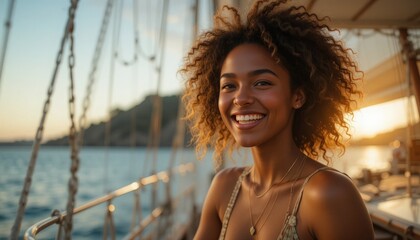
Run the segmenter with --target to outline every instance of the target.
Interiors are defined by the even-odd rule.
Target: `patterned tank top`
[[[298,240],[299,238],[296,227],[297,225],[296,217],[300,204],[305,186],[312,176],[321,171],[330,170],[337,171],[333,169],[328,167],[323,167],[316,170],[307,177],[304,182],[300,190],[298,197],[291,213],[286,216],[286,220],[281,232],[277,238],[277,240]],[[250,173],[250,168],[245,168],[241,175],[239,177],[232,193],[227,207],[225,211],[224,217],[223,219],[221,232],[218,240],[224,240],[225,238],[226,232],[230,218],[232,212],[235,205],[238,194],[240,190],[243,179]]]

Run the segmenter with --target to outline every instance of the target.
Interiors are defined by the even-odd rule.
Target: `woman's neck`
[[[282,180],[287,181],[287,176],[284,178],[287,173],[293,170],[298,164],[294,164],[300,160],[303,154],[292,141],[290,144],[278,144],[277,146],[263,147],[253,147],[252,152],[254,164],[253,175],[253,181],[257,184],[264,188],[280,182]]]

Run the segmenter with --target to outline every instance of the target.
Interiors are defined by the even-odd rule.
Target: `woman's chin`
[[[241,147],[248,148],[256,146],[256,145],[255,141],[251,141],[239,140],[240,141],[236,140],[237,144]]]

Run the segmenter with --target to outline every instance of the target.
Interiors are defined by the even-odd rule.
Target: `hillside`
[[[147,96],[141,103],[127,110],[114,110],[111,121],[110,140],[110,146],[130,146],[133,129],[135,129],[136,142],[136,146],[146,146],[149,141],[153,101],[153,96]],[[162,102],[162,118],[161,125],[160,146],[171,146],[173,137],[175,136],[178,108],[180,98],[177,94],[172,96],[166,96],[161,98]],[[100,122],[89,126],[84,132],[84,136],[83,145],[88,146],[103,146],[105,137],[105,122]],[[46,142],[45,145],[52,146],[68,145],[68,136],[63,136],[63,137]],[[184,143],[188,143],[190,138],[188,132]],[[133,113],[135,113],[135,127],[133,127]]]

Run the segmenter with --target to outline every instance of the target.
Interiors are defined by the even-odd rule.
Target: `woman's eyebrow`
[[[269,69],[257,69],[252,71],[247,74],[249,76],[256,76],[261,74],[265,74],[266,73],[271,74],[278,77],[278,75],[276,73]],[[222,78],[235,78],[236,76],[236,74],[232,73],[224,73],[219,77]]]
[[[271,70],[269,69],[258,69],[253,71],[252,71],[249,73],[247,74],[250,76],[254,76],[267,73],[270,74],[271,74],[278,77],[278,75]]]
[[[236,74],[232,73],[225,73],[221,75],[220,78],[220,79],[223,78],[235,78],[236,76]]]

